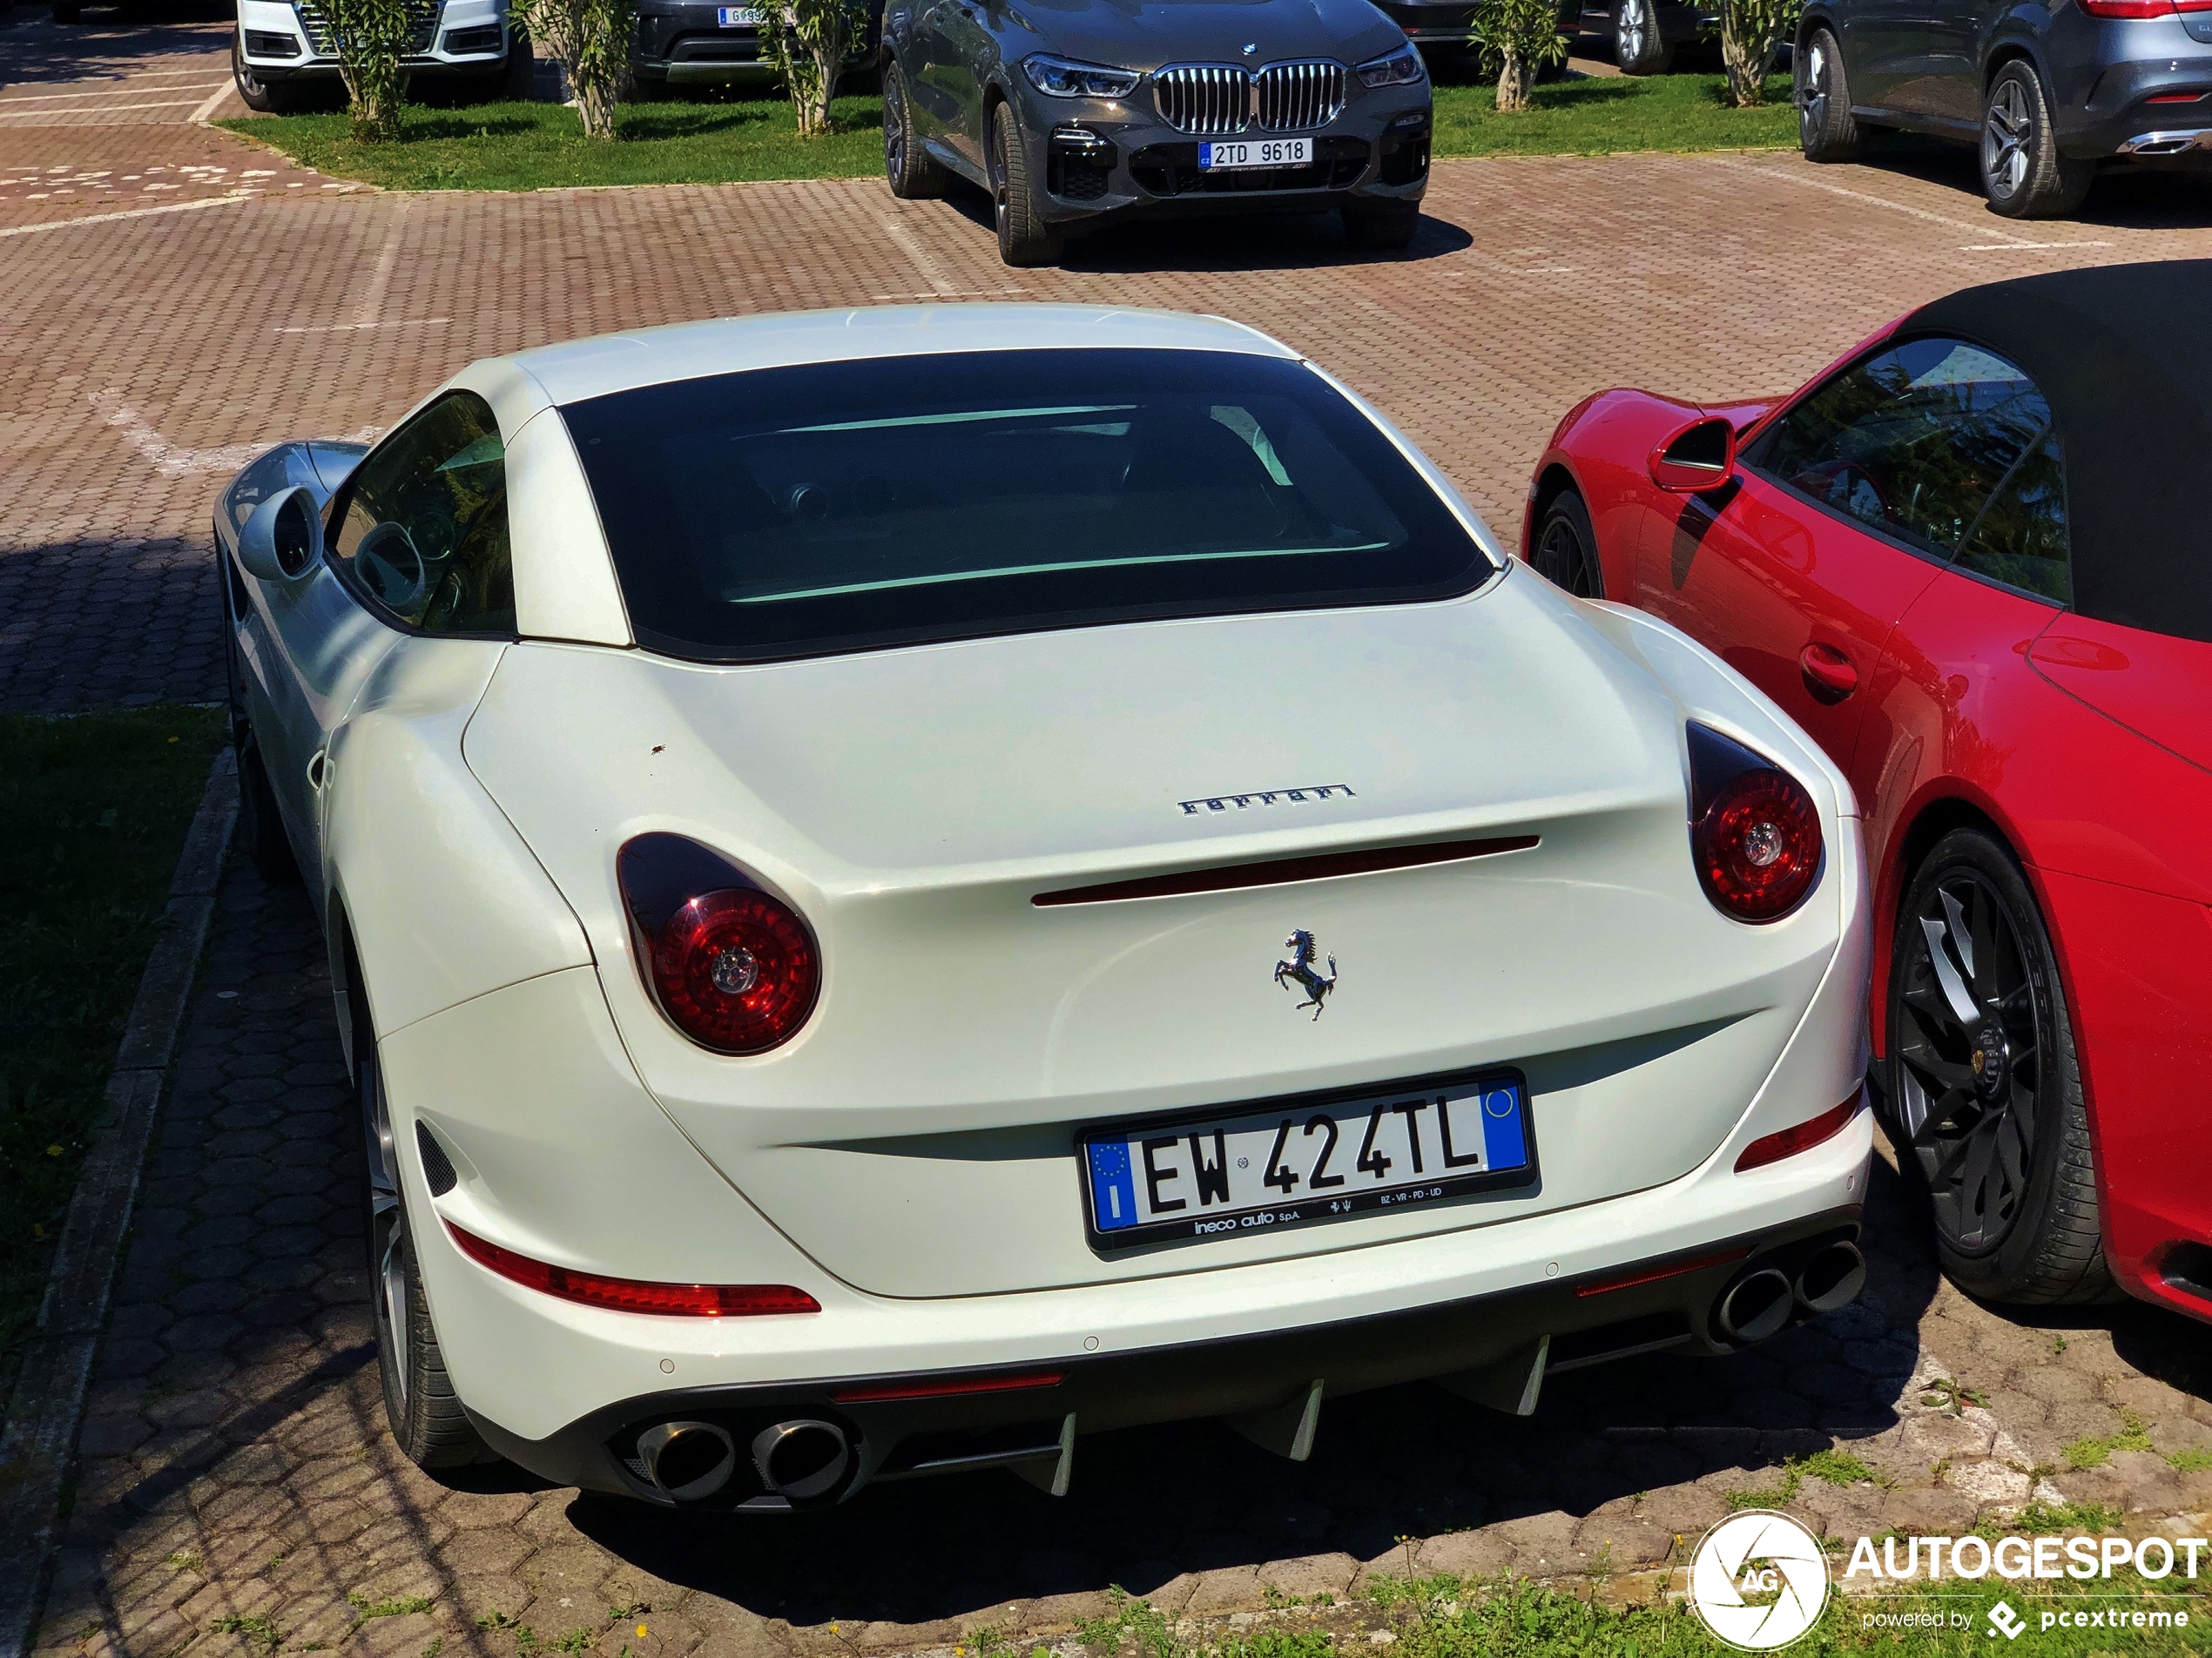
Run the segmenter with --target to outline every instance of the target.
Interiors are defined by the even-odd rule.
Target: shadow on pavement
[[[1865,165],[1953,191],[1963,198],[1959,208],[1985,217],[1993,234],[2034,241],[2088,239],[2093,227],[2148,231],[2196,229],[2212,226],[2212,176],[2188,163],[2120,165],[2101,172],[2081,209],[2068,218],[2046,221],[2009,220],[1989,211],[1983,198],[1974,148],[1913,134],[1885,132],[1874,135],[1863,154]]]
[[[229,10],[215,0],[172,0],[169,4],[89,9],[81,24],[52,24],[47,5],[18,3],[10,10],[0,9],[0,88],[20,84],[123,78],[145,60],[182,52],[214,51],[226,48],[231,26]]]

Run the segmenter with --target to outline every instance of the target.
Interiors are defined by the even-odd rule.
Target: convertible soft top
[[[2013,361],[2042,388],[2052,405],[2064,448],[2074,607],[2084,617],[2179,637],[2212,642],[2212,563],[2206,475],[2212,468],[2212,331],[2203,325],[2204,307],[2212,295],[2212,259],[2120,265],[2047,273],[1961,290],[1911,314],[1896,336],[1940,334],[1969,340]]]

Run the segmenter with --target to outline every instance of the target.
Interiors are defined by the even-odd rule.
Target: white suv
[[[507,0],[407,0],[412,28],[405,64],[416,87],[433,80],[468,102],[528,97],[533,64],[528,36],[509,25]],[[331,32],[327,0],[237,0],[237,24],[233,44],[233,72],[239,94],[250,109],[265,113],[287,113],[326,100],[341,84],[340,61]]]

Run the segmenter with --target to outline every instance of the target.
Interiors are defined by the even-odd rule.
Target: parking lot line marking
[[[1959,251],[2016,251],[2108,247],[2114,246],[2112,242],[2101,240],[2056,242],[2010,242],[1966,246]]]
[[[190,449],[173,444],[152,427],[137,407],[121,402],[118,393],[111,389],[90,393],[88,401],[108,425],[118,429],[139,456],[164,476],[177,477],[195,473],[235,471],[262,455],[270,446],[266,442],[241,443],[206,449]]]
[[[64,116],[80,113],[105,115],[142,110],[193,107],[194,100],[184,99],[129,104],[100,106],[78,106],[60,110],[11,111],[0,106],[0,118],[13,114],[21,115]],[[25,100],[8,100],[4,102],[29,102]]]
[[[232,89],[232,84],[226,81],[216,84],[215,88],[206,99],[185,118],[189,125],[205,125],[228,96]]]
[[[297,325],[276,327],[273,331],[284,334],[307,334],[418,327],[444,326],[451,322],[449,316],[431,318],[354,322],[326,325]]]
[[[353,327],[364,327],[374,325],[398,259],[403,227],[411,199],[402,195],[396,199],[383,246],[355,313]]]
[[[1800,176],[1784,168],[1751,163],[1723,161],[1717,164],[1741,171],[1755,172],[1765,178],[1785,182],[1865,203],[1969,233],[2003,234],[1991,232],[1986,225],[1971,224],[1865,192]],[[2024,239],[2012,239],[1989,246],[2028,246]]]
[[[0,108],[20,104],[60,102],[80,98],[135,96],[149,91],[166,92],[200,90],[215,83],[199,82],[189,86],[132,86],[118,87],[109,91],[83,90],[64,93],[16,95],[0,98]],[[228,82],[219,84],[227,87]]]
[[[82,226],[194,211],[249,200],[256,199],[239,193],[136,209],[109,212],[32,224],[0,228],[0,239],[65,230]]]
[[[906,226],[889,217],[882,217],[880,220],[887,236],[894,243],[931,286],[934,292],[926,297],[954,297],[962,293],[954,279]]]

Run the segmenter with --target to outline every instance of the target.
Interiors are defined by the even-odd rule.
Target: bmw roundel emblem
[[[1257,54],[1257,43],[1246,43],[1242,49],[1243,54],[1249,57]]]

